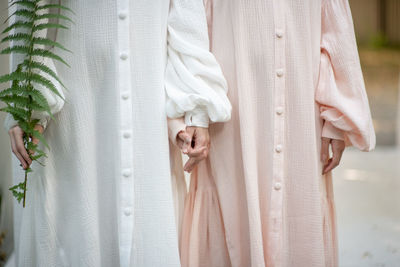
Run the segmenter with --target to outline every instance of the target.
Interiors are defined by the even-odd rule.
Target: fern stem
[[[25,176],[24,183],[23,198],[23,208],[25,208],[26,191],[27,185],[27,180],[28,172],[29,171],[25,170]]]

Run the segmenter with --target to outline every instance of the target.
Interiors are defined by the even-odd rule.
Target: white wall
[[[8,188],[12,185],[11,170],[11,157],[9,139],[7,132],[3,129],[3,124],[5,113],[0,112],[0,193],[2,196],[2,204],[0,218],[0,232],[5,232],[5,237],[0,248],[0,254],[4,253],[8,256],[10,255],[13,248],[13,231],[12,227],[13,223],[12,202],[12,196]],[[8,1],[0,0],[0,33],[5,27],[4,22],[8,15],[7,4]],[[9,57],[6,55],[0,55],[0,75],[7,73],[9,70]],[[1,83],[0,89],[4,89],[6,85]],[[6,46],[4,45],[0,45],[0,50]],[[0,37],[4,37],[4,35],[0,35]],[[2,262],[0,262],[0,266],[2,266]]]

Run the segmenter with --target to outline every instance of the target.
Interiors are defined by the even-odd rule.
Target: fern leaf
[[[15,33],[17,34],[12,34],[7,36],[1,40],[1,44],[2,43],[9,41],[24,41],[28,42],[31,41],[31,36],[29,34],[23,33]]]
[[[17,45],[16,46],[8,47],[0,51],[0,54],[9,54],[14,53],[25,54],[29,54],[30,50],[31,49],[27,46],[23,46]]]
[[[51,58],[57,60],[61,62],[69,67],[71,66],[59,56],[50,51],[43,49],[41,49],[37,48],[39,49],[34,49],[31,54],[35,56],[39,56]]]
[[[75,14],[75,12],[71,9],[65,6],[57,4],[45,4],[47,5],[38,6],[37,9],[38,10],[53,8],[56,8],[68,11],[72,13],[73,14]]]
[[[34,73],[33,72],[30,76],[30,79],[34,82],[42,85],[49,89],[58,96],[62,99],[64,100],[64,99],[60,94],[53,83],[49,80],[38,74]]]
[[[31,129],[26,121],[25,120],[23,121],[18,121],[18,124],[21,129],[27,134],[30,134],[31,133]]]
[[[9,82],[11,82],[15,80],[20,81],[24,81],[28,79],[28,74],[24,72],[16,71],[9,74],[7,74],[0,76],[0,83]]]
[[[46,98],[43,95],[39,90],[33,89],[35,90],[33,90],[29,92],[29,96],[31,96],[33,101],[37,103],[39,105],[46,111],[48,111],[49,114],[50,112],[50,108]]]
[[[38,131],[37,130],[33,130],[31,133],[33,137],[37,138],[39,141],[43,143],[43,145],[45,145],[49,150],[49,146],[46,141],[42,134]]]
[[[43,19],[52,19],[50,18],[61,19],[66,20],[71,22],[74,23],[69,17],[59,14],[47,13],[49,14],[44,14],[36,17],[35,20],[35,21]]]
[[[30,29],[33,27],[33,22],[28,22],[18,21],[12,24],[4,30],[2,32],[3,34],[8,32],[12,30],[13,29],[23,28]]]
[[[23,95],[28,93],[29,92],[28,89],[27,91],[25,86],[13,86],[10,88],[8,88],[4,90],[0,91],[0,96],[15,95]]]
[[[16,1],[11,4],[10,7],[14,5],[17,5],[33,9],[35,9],[36,5],[33,1],[25,0],[18,0],[20,1]]]
[[[69,29],[69,28],[61,24],[53,23],[43,23],[41,24],[37,24],[37,25],[33,27],[33,32],[35,32],[45,29],[54,28]]]
[[[44,64],[40,62],[34,61],[28,62],[30,61],[26,60],[22,63],[26,66],[28,66],[28,64],[31,68],[40,70],[49,75],[55,79],[65,88],[65,86],[62,82],[58,77],[56,73],[50,68],[48,67]]]
[[[33,43],[36,44],[40,44],[44,45],[53,46],[57,47],[61,49],[72,53],[73,52],[69,50],[63,46],[59,43],[55,41],[46,38],[36,37],[34,38],[33,39]]]
[[[0,111],[6,112],[9,113],[15,117],[18,117],[20,121],[21,120],[28,120],[30,115],[28,111],[24,109],[16,107],[3,107],[5,108],[1,108]]]
[[[17,95],[14,95],[10,96],[4,96],[0,97],[0,100],[8,104],[13,104],[24,107],[27,107],[29,103],[29,98],[22,96]]]
[[[24,17],[31,20],[32,19],[35,17],[35,12],[31,11],[33,10],[24,9],[20,9],[16,11],[10,16],[17,16]]]

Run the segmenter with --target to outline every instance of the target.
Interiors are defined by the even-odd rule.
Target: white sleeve
[[[39,90],[43,95],[46,99],[49,104],[50,110],[53,115],[61,111],[64,105],[64,100],[58,96],[50,90],[42,85],[35,84],[35,89]],[[39,112],[35,111],[32,115],[32,119],[39,119],[39,122],[45,129],[50,121],[50,117],[48,113],[44,111]],[[57,75],[57,70],[54,63],[53,59],[46,57],[34,56],[32,60],[42,63],[48,67]],[[34,70],[34,71],[52,82],[55,86],[60,95],[65,99],[63,91],[62,86],[58,81],[48,74],[40,70]],[[18,55],[12,54],[10,58],[10,69],[14,71],[18,65],[24,59]],[[8,130],[17,125],[18,123],[12,116],[11,114],[7,114],[4,124],[5,129]],[[48,33],[47,29],[43,29],[43,30],[36,32],[35,37],[48,38]],[[15,6],[10,6],[9,11],[10,15],[16,10]],[[48,23],[49,19],[46,18],[39,21],[39,23]],[[45,0],[40,2],[43,4],[48,4],[51,2],[49,0]],[[37,45],[36,48],[45,49],[44,45]],[[10,24],[13,23],[13,19],[10,19]],[[10,45],[15,45],[12,41]],[[43,10],[43,12],[47,12],[47,10]]]
[[[167,115],[171,118],[176,118],[185,116],[185,122],[187,126],[208,127],[209,121],[214,122],[220,122],[229,121],[231,114],[231,105],[227,97],[227,84],[220,67],[212,53],[209,50],[209,44],[207,24],[204,6],[202,0],[172,0],[168,22],[168,57],[166,69],[165,85],[167,96]]]

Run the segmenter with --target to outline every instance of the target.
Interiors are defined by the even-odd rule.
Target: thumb
[[[192,142],[194,133],[195,132],[193,127],[188,127],[187,126],[186,131],[182,132],[185,134],[184,137],[184,143],[182,147],[182,152],[186,155],[191,147]]]
[[[178,134],[178,138],[177,142],[179,147],[182,151],[185,149],[187,150],[189,145],[191,142],[191,137],[186,131],[182,131]]]
[[[329,145],[331,141],[329,138],[322,137],[321,150],[321,161],[325,164],[327,161],[329,157]]]

